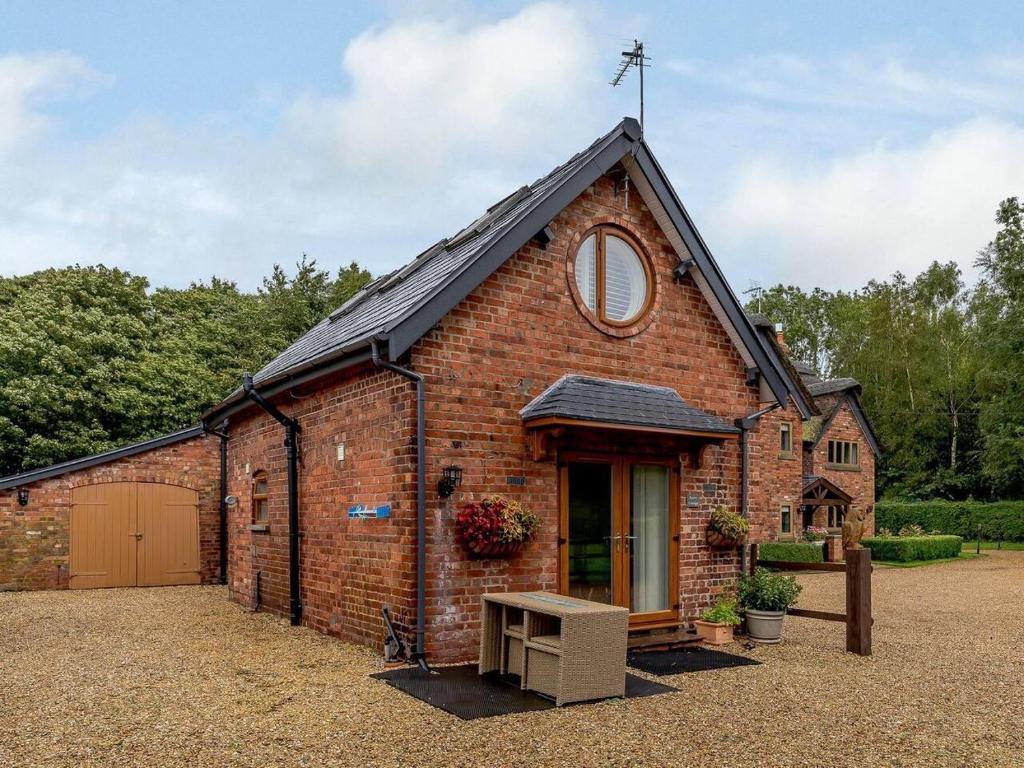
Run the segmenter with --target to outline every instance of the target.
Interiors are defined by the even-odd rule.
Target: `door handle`
[[[134,537],[137,541],[142,539],[140,538],[144,537],[142,532],[129,532],[127,535],[131,537]]]

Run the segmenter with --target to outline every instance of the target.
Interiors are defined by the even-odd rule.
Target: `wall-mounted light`
[[[451,496],[456,488],[461,485],[463,468],[453,465],[442,468],[442,476],[438,483],[438,496],[441,498],[447,498]]]
[[[17,497],[19,505],[23,507],[28,505],[29,499],[29,490],[26,488],[19,488],[18,490]]]

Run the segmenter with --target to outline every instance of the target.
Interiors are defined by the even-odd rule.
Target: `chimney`
[[[782,323],[776,323],[774,326],[775,334],[777,342],[781,347],[785,345],[784,331],[784,327]]]

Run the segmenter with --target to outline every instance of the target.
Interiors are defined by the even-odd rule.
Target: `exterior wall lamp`
[[[19,488],[17,493],[17,497],[19,505],[23,507],[28,505],[29,499],[29,490],[26,488]]]
[[[461,485],[463,471],[461,467],[453,465],[442,468],[442,476],[438,483],[438,496],[441,498],[447,498],[451,496],[456,488]]]

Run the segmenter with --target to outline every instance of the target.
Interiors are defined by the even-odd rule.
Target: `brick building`
[[[656,631],[686,623],[736,580],[745,552],[711,549],[705,541],[709,514],[720,505],[748,514],[753,540],[773,540],[804,502],[805,463],[796,430],[814,422],[837,436],[855,420],[856,394],[828,392],[843,402],[828,415],[771,331],[747,317],[632,119],[627,119],[567,163],[494,205],[468,227],[429,248],[404,268],[374,281],[203,416],[203,423],[227,435],[223,516],[227,579],[232,599],[352,641],[380,646],[385,606],[408,644],[437,662],[476,657],[481,592],[546,589],[629,606],[633,630]],[[454,518],[465,503],[494,494],[517,500],[541,517],[540,534],[522,550],[505,557],[472,558],[456,535]],[[210,448],[206,478],[215,476],[215,450]]]

